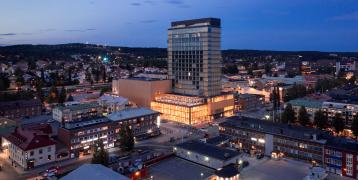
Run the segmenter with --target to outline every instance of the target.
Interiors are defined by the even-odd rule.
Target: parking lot
[[[157,164],[154,165],[149,168],[149,174],[156,180],[186,180],[205,179],[210,176],[214,173],[214,170],[205,167],[176,157],[174,157],[162,161]]]

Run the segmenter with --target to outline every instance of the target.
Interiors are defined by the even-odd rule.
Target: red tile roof
[[[48,146],[57,144],[56,143],[56,142],[50,139],[48,134],[45,133],[41,131],[37,130],[21,128],[16,128],[14,132],[5,137],[5,138],[13,144],[25,151],[29,150]]]

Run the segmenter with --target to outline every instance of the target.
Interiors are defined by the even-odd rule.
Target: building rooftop
[[[170,104],[177,105],[192,107],[192,106],[196,106],[204,104],[204,99],[200,97],[192,96],[188,96],[173,94],[165,94],[155,97],[155,101],[158,102]]]
[[[119,121],[126,120],[132,118],[144,116],[154,114],[160,113],[159,112],[152,110],[148,108],[130,108],[128,109],[121,110],[119,111],[113,112],[107,116],[110,120],[115,121]]]
[[[303,106],[307,108],[315,108],[319,109],[323,107],[322,106],[323,102],[321,101],[309,99],[305,99],[302,98],[298,99],[291,100],[287,103],[289,103],[293,106]]]
[[[96,102],[92,102],[90,103],[84,103],[72,104],[65,106],[60,106],[56,107],[57,109],[62,110],[66,110],[75,111],[85,109],[95,108],[99,107],[99,104]]]
[[[4,102],[0,102],[0,110],[12,109],[16,108],[27,107],[42,106],[42,104],[40,100],[36,99],[33,99],[29,100],[20,100]]]
[[[351,151],[358,153],[358,142],[354,140],[344,138],[340,137],[335,137],[331,136],[326,138],[328,139],[326,145],[330,147],[335,148]]]
[[[176,147],[180,148],[193,152],[212,158],[225,161],[233,158],[238,156],[240,153],[236,151],[223,148],[210,144],[195,140],[191,141],[189,141],[179,144],[176,145]]]
[[[46,130],[34,128],[34,129],[31,128],[17,127],[12,133],[4,137],[6,138],[6,139],[24,151],[25,151],[42,147],[44,147],[57,144],[56,143],[56,142],[50,139],[48,133],[47,135],[46,131],[50,131],[53,132],[50,130]]]
[[[102,116],[102,117],[93,118],[84,120],[76,121],[65,122],[64,127],[66,129],[74,129],[86,127],[94,126],[98,124],[105,123],[111,121],[106,117]]]
[[[202,18],[200,19],[194,19],[190,20],[176,21],[172,22],[171,25],[173,28],[180,27],[180,28],[187,27],[196,26],[201,25],[201,26],[205,25],[209,25],[214,27],[218,27],[218,29],[221,25],[221,20],[217,18]]]
[[[98,101],[100,102],[101,101],[108,103],[115,103],[122,104],[126,104],[128,103],[128,99],[120,96],[105,94],[106,95],[101,95],[103,96],[99,97]]]
[[[169,80],[167,79],[154,78],[146,77],[129,77],[131,78],[126,78],[123,80],[131,80],[146,81],[156,81]]]
[[[100,164],[84,164],[67,175],[59,179],[62,180],[110,180],[129,180],[129,178],[114,171]]]
[[[226,135],[221,134],[221,135],[214,137],[206,139],[206,143],[214,145],[219,145],[231,139],[230,138],[230,137]]]
[[[299,126],[284,124],[274,123],[270,121],[263,120],[246,117],[233,116],[226,119],[228,120],[220,124],[220,126],[225,127],[240,128],[263,132],[269,134],[284,136],[292,138],[304,140],[324,144],[326,140],[320,138],[327,133],[317,129],[302,127],[303,126]],[[315,141],[314,136],[316,136],[316,140]]]

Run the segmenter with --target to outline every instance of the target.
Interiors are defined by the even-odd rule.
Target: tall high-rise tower
[[[168,30],[168,58],[169,78],[172,79],[172,83],[174,92],[185,95],[189,95],[207,97],[215,96],[221,94],[221,69],[222,65],[221,58],[221,23],[220,19],[212,18],[204,18],[202,19],[198,19],[172,22],[171,26]]]

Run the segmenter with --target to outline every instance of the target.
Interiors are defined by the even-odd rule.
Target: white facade
[[[55,145],[46,146],[39,148],[28,150],[23,150],[19,147],[15,145],[3,138],[1,141],[6,142],[7,148],[7,153],[11,161],[17,162],[15,163],[19,165],[24,169],[36,167],[38,166],[56,161],[56,149]],[[29,167],[29,162],[33,162],[33,167]]]

